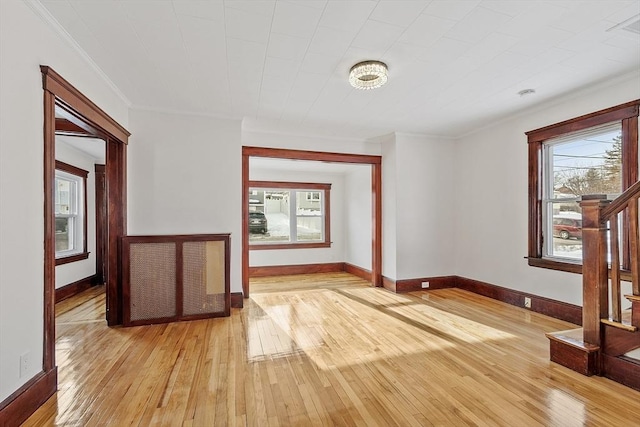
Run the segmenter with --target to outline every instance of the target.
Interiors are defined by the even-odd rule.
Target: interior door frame
[[[257,157],[281,159],[318,161],[332,163],[371,164],[372,224],[372,273],[371,278],[373,287],[382,287],[382,199],[381,195],[382,183],[381,171],[382,163],[382,156],[298,150],[242,146],[242,213],[243,217],[242,224],[242,279],[243,297],[248,298],[250,294],[249,283],[249,226],[248,222],[249,164],[250,157]]]
[[[107,276],[105,264],[107,260],[107,246],[108,240],[106,231],[108,230],[107,215],[107,210],[108,204],[106,198],[106,164],[95,164],[94,168],[95,174],[95,234],[96,248],[95,252],[96,266],[96,283],[105,285]]]
[[[121,237],[126,234],[126,148],[130,133],[77,89],[48,66],[40,66],[44,93],[44,281],[44,346],[43,369],[45,373],[56,369],[55,360],[55,233],[54,210],[55,156],[55,121],[56,108],[69,121],[91,134],[106,141],[106,190],[107,208],[106,212],[108,226],[106,252],[106,265],[107,321],[110,326],[122,323],[122,304],[120,268],[118,244]]]

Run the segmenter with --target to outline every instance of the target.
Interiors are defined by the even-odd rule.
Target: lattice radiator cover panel
[[[122,285],[123,325],[129,326],[226,316],[231,314],[229,273],[230,269],[230,234],[199,234],[187,235],[124,236],[121,249],[123,268]]]
[[[203,241],[199,242],[185,242],[183,246],[183,315],[193,315],[211,313],[223,313],[225,309],[225,246],[223,241]]]
[[[171,317],[176,316],[176,243],[131,243],[130,248],[130,255],[129,259],[130,267],[129,281],[130,285],[130,320],[133,321]]]

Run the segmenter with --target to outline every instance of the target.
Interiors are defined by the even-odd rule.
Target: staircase
[[[547,334],[550,341],[550,354],[551,360],[587,375],[601,375],[640,391],[640,255],[639,210],[640,180],[630,187],[615,200],[610,201],[601,196],[584,196],[581,203],[583,219],[583,326],[578,329]]]

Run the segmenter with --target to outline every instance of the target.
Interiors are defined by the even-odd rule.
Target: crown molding
[[[70,47],[78,54],[109,87],[130,109],[132,107],[132,103],[117,86],[97,64],[93,60],[89,55],[43,5],[37,0],[25,0],[24,3],[43,21]]]

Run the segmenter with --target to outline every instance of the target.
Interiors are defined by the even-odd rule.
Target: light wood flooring
[[[640,424],[640,393],[606,379],[583,376],[548,361],[548,342],[543,333],[570,328],[569,324],[457,289],[438,290],[400,295],[373,288],[354,276],[338,273],[251,280],[252,297],[227,318],[128,328],[108,328],[104,321],[104,290],[95,288],[57,305],[57,362],[59,369],[59,391],[26,422],[27,426],[57,425],[162,426],[303,426],[307,425],[418,426],[636,426]]]

